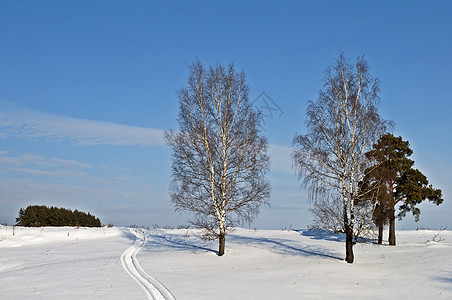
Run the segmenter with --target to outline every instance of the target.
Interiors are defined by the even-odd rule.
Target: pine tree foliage
[[[70,209],[33,205],[35,206],[29,206],[25,209],[21,208],[19,211],[19,215],[16,219],[16,224],[19,226],[31,227],[52,226],[65,226],[88,227],[101,227],[101,223],[99,219],[89,213],[82,212],[77,210],[71,211]]]
[[[379,228],[379,244],[381,241],[383,226],[389,223],[390,227],[389,242],[390,245],[395,245],[395,231],[396,205],[399,209],[397,216],[399,220],[406,216],[406,213],[411,212],[417,222],[421,213],[417,205],[427,199],[438,206],[443,202],[442,195],[442,191],[433,187],[429,182],[426,176],[417,169],[414,168],[414,161],[409,158],[413,152],[408,141],[403,141],[401,136],[396,137],[389,133],[385,133],[373,146],[373,149],[365,154],[376,163],[376,167],[370,169],[365,178],[363,186],[363,190],[373,189],[377,188],[379,192],[377,198],[377,209],[373,219]]]

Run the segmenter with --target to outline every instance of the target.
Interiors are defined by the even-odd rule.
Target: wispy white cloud
[[[68,140],[79,145],[112,145],[127,146],[134,145],[139,146],[164,145],[163,130],[105,122],[75,118],[23,109],[10,109],[0,110],[0,138],[14,137],[18,138],[33,139],[43,138]]]
[[[130,169],[104,165],[93,165],[83,162],[72,160],[49,157],[27,153],[23,154],[17,154],[0,150],[0,178],[27,178],[38,184],[50,182],[61,185],[74,184],[85,186],[95,186],[136,189],[143,185],[136,180],[141,178],[137,177]],[[0,194],[0,199],[4,196],[3,191]]]
[[[54,171],[44,170],[29,168],[18,168],[9,171],[12,171],[24,173],[31,175],[44,176],[52,177],[65,178],[82,178],[86,177],[85,173],[74,171],[66,171],[62,170]]]
[[[39,155],[31,154],[27,153],[23,154],[11,154],[7,151],[0,151],[0,175],[7,176],[7,177],[14,176],[18,173],[35,176],[39,176],[40,178],[51,177],[56,178],[59,180],[65,178],[67,179],[99,182],[100,178],[93,177],[88,175],[89,170],[93,168],[90,164],[76,161],[56,158],[51,158]]]
[[[8,151],[0,151],[0,165],[24,166],[26,164],[32,164],[40,166],[50,167],[55,168],[62,168],[60,167],[69,168],[80,168],[87,169],[93,167],[89,164],[80,162],[74,160],[70,160],[55,158],[49,158],[44,156],[26,153],[24,154],[14,156],[10,155]]]
[[[23,108],[18,108],[13,105],[5,103],[9,105],[1,105],[7,109],[0,110],[0,138],[6,138],[11,137],[29,139],[33,139],[46,138],[52,140],[67,140],[79,145],[102,145],[135,146],[165,145],[164,137],[164,131],[159,129],[139,127],[99,121],[81,119],[39,112],[34,111]],[[269,148],[269,153],[271,157],[271,170],[287,173],[293,173],[291,157],[292,148],[273,144]],[[76,162],[66,161],[61,161],[61,163],[71,164]],[[37,157],[28,157],[36,162]],[[27,157],[22,157],[21,160],[27,159]],[[6,102],[0,101],[0,105]],[[57,163],[56,158],[52,162]]]

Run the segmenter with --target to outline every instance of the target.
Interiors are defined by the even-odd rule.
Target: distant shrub
[[[69,209],[43,206],[34,205],[36,206],[29,206],[25,209],[21,208],[19,211],[19,216],[15,219],[18,226],[32,227],[51,226],[65,226],[88,227],[101,227],[101,223],[99,219],[89,213],[85,213],[77,210],[73,211]]]

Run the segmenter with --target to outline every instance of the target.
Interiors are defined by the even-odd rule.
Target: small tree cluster
[[[62,208],[42,206],[34,205],[36,206],[29,206],[25,209],[21,208],[19,211],[19,215],[16,219],[16,224],[19,226],[31,227],[52,226],[62,226],[101,227],[101,223],[99,219],[89,213],[85,213],[77,210],[73,211],[68,209]]]

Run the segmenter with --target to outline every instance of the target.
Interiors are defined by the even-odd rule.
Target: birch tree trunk
[[[225,252],[225,243],[226,231],[225,222],[223,218],[221,221],[220,219],[219,232],[219,247],[218,256],[223,256]]]

